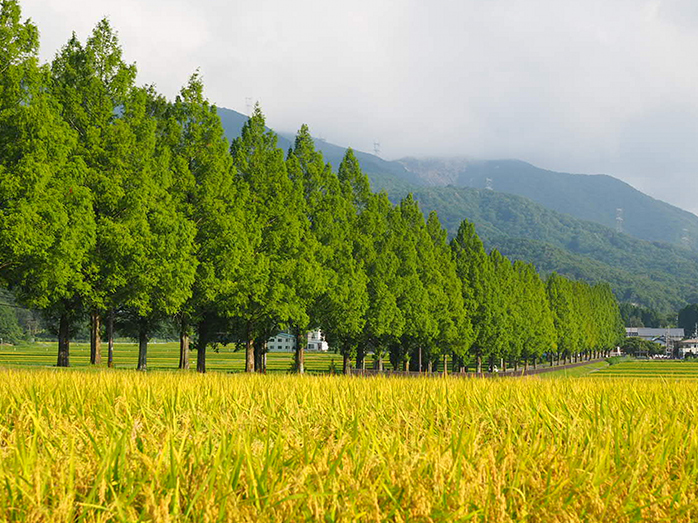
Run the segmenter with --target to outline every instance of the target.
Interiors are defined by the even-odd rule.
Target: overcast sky
[[[272,128],[291,132],[307,122],[314,134],[334,143],[372,152],[374,140],[380,142],[383,158],[441,155],[523,159],[544,168],[570,172],[611,174],[656,197],[698,213],[698,2],[694,0],[403,0],[353,0],[349,3],[320,0],[22,0],[24,15],[32,18],[42,33],[42,57],[49,60],[74,30],[83,41],[100,18],[108,15],[120,36],[127,61],[138,63],[140,83],[155,83],[162,93],[172,97],[198,66],[203,74],[208,97],[217,104],[246,113],[246,98],[260,101]]]

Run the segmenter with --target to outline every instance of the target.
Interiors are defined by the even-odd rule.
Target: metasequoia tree
[[[334,269],[329,263],[330,252],[333,233],[333,203],[336,203],[333,195],[338,189],[337,179],[330,166],[324,162],[322,154],[315,150],[314,143],[307,126],[303,125],[296,136],[293,147],[289,150],[287,160],[287,171],[296,191],[301,196],[297,201],[295,210],[298,216],[300,241],[296,248],[297,254],[292,273],[294,293],[289,324],[296,338],[296,346],[294,367],[299,374],[304,372],[304,353],[307,342],[307,332],[311,327],[318,328],[320,321],[321,296],[326,296],[334,276]]]
[[[218,332],[225,327],[225,319],[236,316],[241,305],[242,285],[254,262],[255,231],[247,216],[249,197],[246,184],[238,182],[226,138],[215,107],[204,98],[202,81],[197,73],[193,75],[178,97],[171,112],[175,121],[172,144],[174,169],[177,174],[174,190],[178,204],[195,227],[195,249],[197,269],[191,298],[183,305],[178,315],[180,335],[180,368],[188,368],[190,326],[195,325],[197,337],[197,371],[206,372],[206,349],[208,344],[217,340]]]
[[[17,2],[3,1],[0,12],[0,148],[0,279],[5,281],[24,305],[45,311],[58,325],[58,366],[69,366],[69,340],[80,314],[79,305],[83,296],[89,294],[90,286],[85,276],[88,271],[88,255],[94,244],[95,225],[91,207],[91,194],[82,187],[86,175],[84,163],[71,155],[78,137],[60,118],[58,103],[48,88],[50,81],[47,68],[38,66],[38,32],[32,24],[21,21],[21,13]]]
[[[264,332],[271,319],[279,324],[302,321],[307,317],[296,289],[297,280],[313,276],[298,268],[298,258],[306,251],[302,243],[307,227],[300,185],[289,178],[283,153],[277,146],[277,136],[265,128],[264,116],[258,106],[243,127],[241,136],[232,142],[230,150],[239,181],[250,194],[248,217],[253,237],[257,238],[253,251],[254,263],[250,270],[245,272],[241,281],[240,302],[238,312],[246,345],[246,373],[255,371],[254,342]]]
[[[328,342],[340,352],[343,358],[343,373],[348,373],[351,358],[356,352],[357,344],[366,321],[366,313],[368,306],[367,278],[364,261],[359,257],[359,246],[361,242],[359,226],[359,217],[366,207],[370,194],[370,188],[367,176],[361,170],[359,164],[352,150],[348,149],[340,165],[336,181],[332,180],[332,189],[328,196],[330,200],[327,215],[327,226],[323,244],[324,263],[331,268],[327,284],[316,304],[316,313],[327,337]]]
[[[433,255],[436,277],[428,283],[433,297],[431,302],[433,315],[438,323],[438,332],[434,340],[435,348],[434,352],[445,358],[448,354],[452,354],[460,367],[472,344],[474,334],[471,319],[471,312],[464,296],[462,288],[463,283],[458,276],[455,262],[453,258],[453,253],[447,241],[447,232],[442,227],[435,212],[430,212],[425,228],[433,244]],[[446,369],[446,361],[443,368]]]

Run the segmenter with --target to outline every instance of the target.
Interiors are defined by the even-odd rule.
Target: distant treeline
[[[162,320],[175,319],[181,338],[181,367],[187,367],[190,338],[198,352],[197,370],[205,372],[206,348],[213,343],[239,343],[246,348],[246,371],[263,368],[265,341],[281,329],[290,329],[297,337],[296,370],[303,372],[303,337],[310,328],[321,328],[347,365],[353,357],[361,367],[367,352],[389,356],[394,367],[418,369],[449,355],[461,364],[469,354],[481,361],[528,362],[546,356],[606,351],[623,335],[619,306],[609,287],[568,280],[553,274],[543,282],[531,264],[511,263],[496,250],[487,254],[471,223],[463,222],[451,243],[434,212],[425,219],[411,194],[394,206],[385,193],[374,194],[351,149],[335,173],[316,150],[308,128],[303,125],[289,151],[281,151],[258,106],[234,143],[228,145],[215,107],[204,98],[201,78],[195,73],[174,101],[168,101],[151,86],[135,86],[136,67],[123,61],[118,39],[106,19],[100,22],[84,45],[74,35],[47,66],[38,64],[38,31],[30,22],[22,22],[17,2],[4,1],[0,19],[0,277],[21,304],[42,312],[58,329],[58,366],[68,366],[70,339],[87,316],[92,327],[91,362],[100,363],[102,328],[109,342],[108,361],[112,362],[115,325],[140,340],[138,369],[146,369],[148,338]]]

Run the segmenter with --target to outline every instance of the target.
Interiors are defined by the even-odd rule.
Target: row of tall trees
[[[92,327],[91,362],[100,364],[102,332],[106,331],[108,365],[112,365],[115,326],[139,339],[138,369],[146,370],[148,338],[161,320],[175,319],[180,332],[180,367],[187,368],[191,342],[197,350],[197,370],[205,372],[207,347],[214,343],[239,343],[246,350],[246,371],[263,370],[266,339],[285,328],[297,335],[295,368],[303,373],[306,331],[321,327],[331,345],[343,354],[345,371],[354,358],[361,368],[370,351],[380,366],[386,354],[395,368],[423,369],[439,359],[453,357],[460,368],[474,354],[479,371],[483,361],[528,362],[550,354],[570,355],[613,347],[622,333],[617,303],[607,286],[573,282],[553,274],[544,282],[532,266],[518,261],[513,264],[498,252],[486,253],[471,223],[464,222],[451,242],[434,213],[425,218],[411,195],[394,207],[385,193],[374,194],[351,149],[335,173],[316,149],[307,126],[301,128],[290,151],[281,151],[258,106],[238,137],[229,145],[215,109],[204,97],[202,81],[196,73],[171,103],[152,88],[135,85],[136,67],[125,62],[116,35],[107,20],[100,21],[84,45],[74,35],[48,66],[37,62],[38,32],[30,22],[22,22],[17,2],[4,0],[0,17],[0,276],[21,303],[44,312],[58,326],[58,366],[69,366],[70,339],[80,319],[88,316]]]

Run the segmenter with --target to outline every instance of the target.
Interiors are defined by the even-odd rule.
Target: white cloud
[[[494,0],[436,1],[357,0],[352,3],[316,0],[154,1],[122,0],[24,0],[24,11],[41,27],[45,57],[50,57],[75,29],[83,39],[100,17],[108,14],[121,36],[127,59],[138,62],[141,82],[154,82],[171,97],[196,67],[201,66],[210,98],[224,106],[244,111],[246,96],[260,100],[272,126],[292,131],[304,122],[329,141],[371,151],[374,140],[381,142],[385,157],[440,154],[520,158],[548,168],[577,172],[604,172],[616,175],[656,196],[698,212],[688,190],[676,191],[676,186],[698,189],[692,175],[698,167],[698,149],[692,145],[698,125],[698,61],[698,5],[692,0]]]

